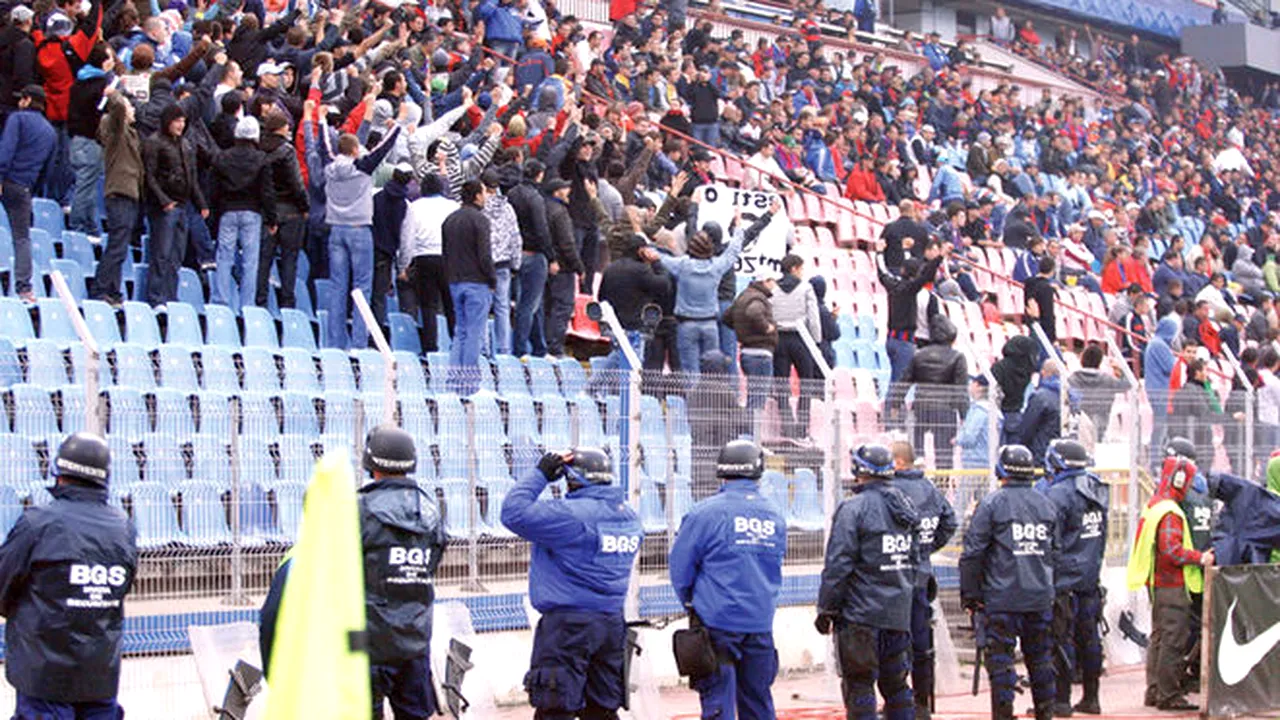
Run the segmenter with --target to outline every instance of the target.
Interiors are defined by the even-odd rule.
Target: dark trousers
[[[797,332],[791,331],[782,331],[778,333],[779,342],[773,356],[775,384],[775,392],[784,426],[784,433],[789,437],[802,437],[806,435],[809,421],[810,405],[810,392],[806,382],[816,377],[817,369],[809,350]],[[801,382],[797,413],[793,414],[789,403],[790,389],[790,376],[793,365]]]
[[[436,255],[422,255],[414,258],[407,273],[421,314],[420,338],[424,352],[434,352],[439,350],[439,341],[437,325],[437,317],[442,311],[445,315],[450,336],[454,334],[455,317],[442,256]]]
[[[593,294],[593,278],[599,264],[599,229],[595,227],[581,227],[575,226],[574,231],[577,250],[585,268],[584,272],[580,279],[579,291],[585,294]]]
[[[699,693],[703,717],[725,720],[772,720],[776,717],[770,689],[778,671],[778,658],[772,633],[739,633],[707,628],[720,663],[715,673],[708,676],[691,680],[690,687]]]
[[[264,230],[261,241],[256,292],[256,304],[260,307],[267,307],[268,287],[272,260],[276,260],[281,284],[277,294],[278,305],[282,308],[292,308],[296,306],[297,259],[307,233],[307,221],[301,215],[280,219],[276,233],[269,233]]]
[[[912,599],[911,633],[912,653],[912,687],[916,706],[929,707],[934,691],[934,659],[933,616],[927,587],[916,587]]]
[[[1186,669],[1185,654],[1193,620],[1190,610],[1192,605],[1184,587],[1167,588],[1158,587],[1151,590],[1152,629],[1147,650],[1146,667],[1147,696],[1159,704],[1181,697],[1181,688]]]
[[[154,307],[177,299],[177,277],[180,264],[186,249],[186,210],[183,203],[168,212],[153,207],[148,214],[149,226],[148,255],[147,300]]]
[[[517,292],[517,301],[514,314],[513,353],[519,357],[527,355],[538,356],[546,355],[546,348],[543,331],[544,319],[543,302],[548,276],[548,261],[545,255],[538,253],[525,253],[519,270],[516,284]]]
[[[842,624],[837,632],[836,648],[842,683],[842,694],[848,720],[873,720],[877,717],[875,692],[877,685],[884,700],[883,719],[888,720],[912,720],[914,716],[913,693],[907,681],[910,665],[911,637],[909,632],[882,629],[856,624]]]
[[[123,298],[122,291],[121,268],[141,218],[139,201],[124,196],[113,195],[105,198],[107,230],[107,241],[101,258],[97,266],[94,279],[93,293],[95,298],[106,300],[119,300]]]
[[[32,196],[30,188],[15,182],[4,181],[0,195],[0,201],[6,212],[9,222],[14,249],[13,278],[11,282],[13,293],[31,292],[33,265],[30,232],[32,213]]]
[[[390,700],[395,720],[427,720],[435,715],[438,705],[433,686],[428,653],[423,657],[397,664],[371,665],[372,720],[382,720],[384,700]]]
[[[380,325],[384,327],[388,325],[386,310],[388,293],[392,291],[394,284],[394,255],[383,250],[375,247],[374,256],[372,295],[370,299],[371,310]]]
[[[12,720],[120,720],[125,716],[123,711],[114,698],[109,700],[74,703],[61,703],[42,700],[18,693],[16,701],[16,708]]]
[[[623,667],[626,649],[626,627],[622,615],[572,611],[551,611],[542,615],[535,633],[530,669],[523,680],[535,713],[535,720],[615,720],[623,699],[624,686]]]
[[[546,297],[546,327],[545,338],[548,355],[563,356],[565,338],[574,310],[576,284],[574,274],[562,271],[548,278]]]
[[[1000,718],[1007,715],[999,710],[1010,707],[1014,701],[1018,679],[1014,664],[1014,649],[1020,640],[1031,683],[1033,703],[1039,715],[1051,707],[1055,697],[1055,676],[1052,658],[1052,634],[1051,630],[1053,611],[1049,609],[1042,612],[1010,613],[992,612],[987,614],[987,636],[988,640],[987,663],[992,695],[993,714]]]
[[[1063,651],[1054,655],[1058,702],[1070,704],[1071,686],[1078,667],[1087,689],[1098,682],[1103,664],[1102,646],[1098,626],[1102,608],[1101,596],[1097,588],[1091,590],[1067,592],[1059,595],[1055,604],[1055,628],[1056,642]]]

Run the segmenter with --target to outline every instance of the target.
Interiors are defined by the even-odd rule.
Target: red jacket
[[[609,19],[612,22],[616,22],[627,15],[636,12],[637,4],[637,0],[611,0],[610,4]]]
[[[75,74],[86,61],[100,33],[103,13],[100,0],[94,0],[89,13],[78,24],[72,34],[61,40],[52,36],[47,36],[40,27],[33,30],[31,36],[36,48],[36,63],[44,80],[43,85],[46,95],[46,116],[52,122],[59,123],[67,121],[70,89],[75,79]]]
[[[851,200],[863,200],[869,202],[884,202],[886,198],[883,190],[876,179],[874,172],[863,170],[859,168],[855,168],[848,173],[848,182],[845,193],[845,197]]]

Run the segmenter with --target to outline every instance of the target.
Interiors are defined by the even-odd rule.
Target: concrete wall
[[[1184,28],[1181,40],[1181,48],[1183,53],[1191,56],[1211,67],[1231,68],[1246,67],[1265,72],[1280,75],[1280,32],[1248,24],[1240,23],[1216,26],[1207,25]]]

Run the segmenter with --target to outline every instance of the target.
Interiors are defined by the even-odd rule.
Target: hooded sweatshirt
[[[1022,411],[1025,392],[1036,369],[1039,351],[1036,341],[1029,336],[1020,335],[1009,339],[1002,348],[1002,358],[992,366],[991,371],[999,384],[1002,394],[1000,410],[1005,413],[1014,413]]]
[[[400,132],[399,126],[394,127],[382,140],[378,146],[359,158],[343,155],[335,156],[330,145],[330,134],[327,127],[322,123],[321,131],[320,156],[323,169],[323,183],[326,194],[325,222],[330,225],[354,227],[371,226],[373,218],[373,172],[393,147]],[[313,134],[308,126],[304,133],[310,143]],[[309,126],[310,120],[303,123]]]
[[[1158,324],[1155,334],[1149,342],[1143,356],[1143,364],[1145,372],[1144,384],[1148,395],[1152,400],[1153,412],[1164,412],[1170,381],[1176,358],[1171,345],[1178,332],[1178,321],[1171,317],[1164,317]]]
[[[800,325],[804,324],[816,343],[821,343],[823,339],[821,322],[817,298],[812,285],[791,274],[787,274],[777,283],[777,289],[772,296],[774,320],[779,330],[797,332]]]

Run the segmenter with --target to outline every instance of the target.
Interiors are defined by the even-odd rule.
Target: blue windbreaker
[[[1058,564],[1055,574],[1056,591],[1085,591],[1097,587],[1105,554],[1109,507],[1109,490],[1099,477],[1082,469],[1072,469],[1055,475],[1043,491],[1056,507],[1061,541]]]
[[[719,493],[696,504],[686,515],[670,552],[669,573],[675,593],[682,603],[691,604],[704,623],[711,628],[742,633],[772,632],[774,614],[782,580],[781,568],[786,549],[787,531],[786,519],[772,502],[759,494],[758,483],[748,480],[732,480],[725,483]]]
[[[933,482],[926,478],[922,470],[910,469],[896,471],[893,484],[904,493],[911,502],[919,518],[917,537],[919,545],[918,569],[915,583],[915,587],[926,587],[933,572],[930,556],[944,548],[959,527],[953,508]]]
[[[962,599],[974,598],[983,601],[988,612],[1043,612],[1051,608],[1055,595],[1054,572],[1059,544],[1059,532],[1056,509],[1050,500],[1033,489],[1030,482],[1010,480],[1002,487],[984,497],[976,510],[964,537],[964,547],[959,563]]]

